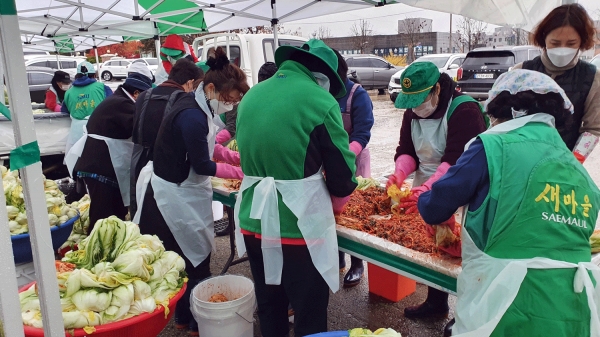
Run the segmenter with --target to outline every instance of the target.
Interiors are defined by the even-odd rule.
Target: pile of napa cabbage
[[[83,328],[89,333],[94,331],[93,326],[109,323],[129,318],[147,312],[152,312],[161,304],[168,315],[168,301],[177,294],[187,279],[184,272],[185,262],[179,255],[171,251],[166,251],[157,236],[141,235],[138,226],[131,222],[124,222],[116,217],[112,216],[96,223],[89,236],[79,243],[79,250],[67,252],[61,263],[73,268],[56,267],[62,307],[62,313],[65,329]],[[38,298],[35,284],[20,294],[22,318],[25,325],[42,328],[39,297]]]

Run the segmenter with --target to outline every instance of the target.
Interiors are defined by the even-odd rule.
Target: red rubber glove
[[[213,156],[214,159],[223,162],[234,165],[240,165],[240,157],[239,153],[231,150],[227,148],[220,144],[215,144]]]
[[[405,201],[400,203],[399,207],[405,209],[405,213],[408,214],[418,212],[416,205],[418,201],[418,198],[423,192],[431,190],[431,186],[445,174],[451,166],[451,165],[443,161],[438,167],[435,173],[424,183],[420,186],[414,187],[411,190],[411,196],[407,197]]]
[[[244,175],[240,167],[236,167],[228,164],[222,163],[217,163],[216,166],[216,171],[215,176],[219,178],[228,179],[235,179],[242,180]]]
[[[453,245],[446,247],[438,247],[440,250],[452,256],[457,257],[461,257],[462,255],[462,241],[458,241],[453,244]]]
[[[334,215],[340,215],[344,210],[346,204],[350,198],[350,196],[339,198],[341,197],[336,197],[332,195],[330,195],[331,200],[333,209]]]

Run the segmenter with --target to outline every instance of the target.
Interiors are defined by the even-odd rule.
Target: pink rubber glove
[[[445,174],[451,166],[451,165],[443,161],[438,167],[435,173],[424,183],[420,186],[415,187],[411,189],[411,195],[405,199],[405,201],[400,203],[399,207],[406,209],[405,213],[408,214],[413,213],[418,211],[416,205],[418,198],[423,192],[431,190],[431,186]]]
[[[412,156],[408,155],[401,155],[396,159],[395,166],[395,171],[393,175],[389,178],[386,184],[386,189],[390,187],[390,186],[394,184],[400,187],[408,175],[416,170],[416,161]]]
[[[214,159],[223,162],[234,165],[240,165],[240,157],[239,153],[231,150],[227,148],[220,144],[215,144],[215,146],[213,156]]]
[[[240,167],[236,167],[228,164],[222,163],[217,163],[216,166],[216,171],[215,176],[219,178],[228,179],[235,179],[242,180],[244,176],[244,175]]]
[[[58,104],[56,104],[54,109],[52,110],[55,112],[61,112],[61,110],[62,106]]]
[[[231,139],[232,137],[228,130],[224,129],[225,130],[221,130],[216,136],[216,143],[221,144]]]
[[[344,198],[337,197],[330,195],[331,200],[334,213],[334,215],[340,215],[343,211],[347,202],[349,201],[350,197],[351,196],[343,197]]]
[[[363,148],[361,144],[355,141],[352,141],[349,145],[350,150],[357,156],[362,152]]]

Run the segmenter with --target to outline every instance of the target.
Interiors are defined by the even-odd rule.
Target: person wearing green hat
[[[310,40],[301,47],[281,46],[276,50],[275,59],[278,69],[274,76],[254,86],[243,98],[238,108],[237,139],[244,176],[235,208],[237,249],[240,256],[247,252],[254,281],[262,337],[280,337],[288,334],[288,303],[293,306],[295,313],[294,335],[301,336],[327,331],[327,309],[330,289],[335,292],[339,289],[338,250],[334,214],[342,211],[345,197],[349,196],[357,185],[355,177],[355,155],[349,148],[348,136],[343,127],[339,105],[336,99],[345,95],[346,91],[344,83],[337,74],[338,60],[333,50],[320,40]]]
[[[407,213],[417,212],[416,204],[420,194],[431,189],[432,185],[454,165],[463,152],[468,141],[487,129],[480,105],[473,99],[456,91],[456,83],[445,73],[440,73],[436,65],[430,62],[414,62],[403,71],[401,78],[402,90],[396,100],[395,106],[400,109],[405,109],[400,132],[400,139],[395,156],[395,173],[388,179],[387,188],[393,184],[400,186],[411,173],[415,173],[410,197],[401,200],[400,207]],[[420,305],[406,308],[404,313],[407,318],[420,318],[434,315],[447,316],[449,309],[447,302],[448,293],[429,287],[426,301]],[[456,252],[450,251],[447,252],[456,256]]]
[[[65,150],[65,155],[67,155],[72,147],[84,134],[84,128],[90,116],[96,107],[107,97],[113,93],[109,87],[96,80],[97,76],[95,68],[91,63],[84,61],[77,66],[77,73],[71,88],[66,91],[61,109],[62,113],[70,114],[72,120]]]

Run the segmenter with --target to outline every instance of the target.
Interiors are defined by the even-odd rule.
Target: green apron
[[[550,115],[539,113],[503,123],[478,136],[483,142],[489,167],[490,191],[483,204],[476,210],[466,214],[462,253],[463,258],[462,271],[458,279],[458,296],[454,336],[600,336],[600,287],[594,288],[594,280],[600,279],[600,268],[592,264],[589,240],[596,222],[600,200],[600,192],[585,170],[567,149],[553,125],[553,119]]]

